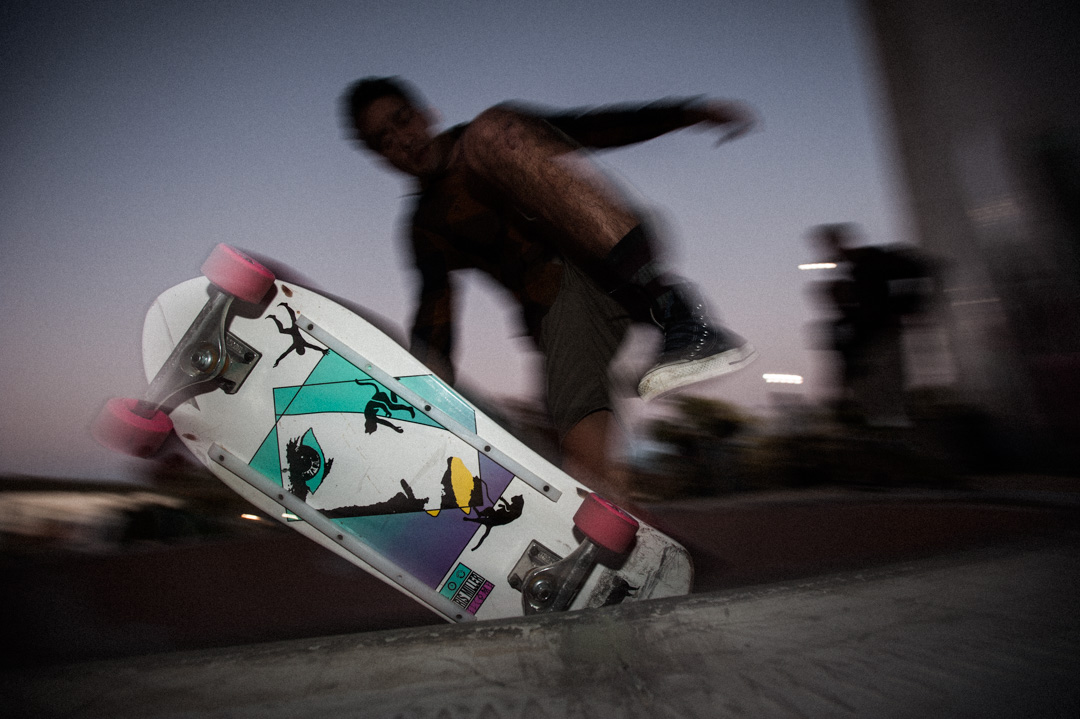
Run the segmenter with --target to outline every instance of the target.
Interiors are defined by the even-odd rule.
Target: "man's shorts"
[[[560,290],[554,303],[541,323],[540,347],[545,357],[545,375],[548,406],[561,441],[577,423],[595,411],[613,409],[609,367],[632,321],[623,306],[604,292],[576,265],[566,260]]]

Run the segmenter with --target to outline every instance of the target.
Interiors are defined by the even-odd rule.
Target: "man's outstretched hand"
[[[696,129],[717,129],[720,134],[717,145],[736,139],[746,133],[758,122],[756,114],[752,108],[746,104],[734,101],[707,99],[702,99],[687,110]]]

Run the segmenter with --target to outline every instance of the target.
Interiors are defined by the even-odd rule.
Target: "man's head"
[[[831,259],[835,259],[843,256],[843,251],[851,246],[856,230],[855,225],[848,223],[838,223],[816,226],[810,233],[811,239],[823,253]]]
[[[392,166],[401,171],[417,177],[431,173],[439,164],[432,146],[434,119],[419,93],[401,78],[381,77],[368,77],[360,80],[349,86],[342,98],[343,112],[346,124],[361,145],[379,155]]]

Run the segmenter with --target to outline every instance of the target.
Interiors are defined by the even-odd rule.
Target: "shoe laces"
[[[716,334],[708,322],[704,303],[696,298],[689,298],[683,293],[676,293],[675,299],[670,308],[664,321],[660,321],[653,312],[653,320],[660,326],[664,333],[663,353],[688,351],[691,355],[695,354],[712,341]]]

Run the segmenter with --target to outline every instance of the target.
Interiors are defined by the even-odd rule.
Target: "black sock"
[[[647,303],[658,305],[664,310],[670,301],[670,285],[665,269],[660,261],[655,257],[652,244],[642,225],[637,225],[626,234],[610,251],[602,262],[604,271],[613,287],[617,290],[631,288],[643,295]]]

